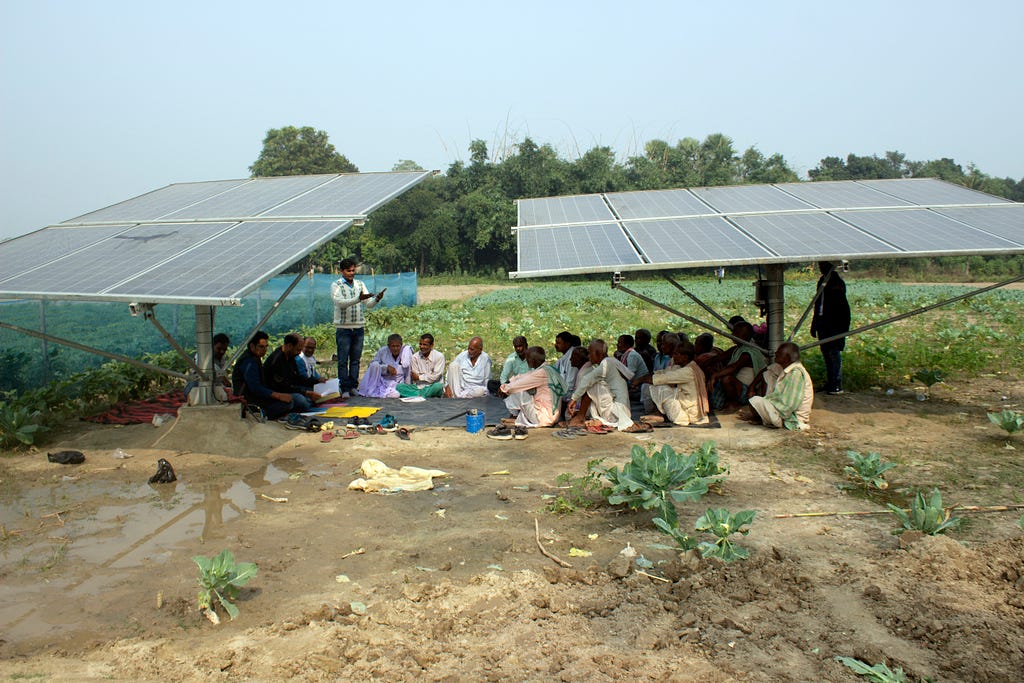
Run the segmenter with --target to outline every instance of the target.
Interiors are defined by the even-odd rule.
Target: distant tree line
[[[728,136],[715,132],[702,141],[687,137],[672,145],[664,140],[647,141],[643,155],[630,157],[620,163],[611,147],[596,146],[573,160],[564,159],[548,144],[539,145],[528,136],[499,155],[491,154],[484,140],[473,140],[469,146],[469,161],[452,163],[443,175],[434,176],[372,214],[363,226],[352,228],[295,267],[315,267],[328,273],[341,257],[354,256],[380,272],[416,271],[425,276],[438,274],[502,276],[515,268],[515,240],[510,228],[517,223],[515,199],[686,187],[793,182],[801,180],[779,152],[767,156],[754,146],[739,154]],[[970,164],[966,170],[950,158],[913,162],[896,150],[882,156],[828,156],[807,173],[811,181],[933,177],[1017,201],[1024,201],[1024,180],[990,177]],[[261,153],[249,170],[255,176],[358,172],[357,167],[335,149],[324,132],[309,127],[268,130]],[[940,266],[980,274],[989,260],[979,257],[945,260]],[[1019,272],[1024,263],[1017,257],[996,269]],[[392,170],[423,170],[412,160],[400,160]]]

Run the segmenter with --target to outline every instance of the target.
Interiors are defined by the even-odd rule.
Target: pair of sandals
[[[498,425],[493,429],[487,432],[486,437],[497,440],[523,440],[527,438],[528,432],[525,427],[508,425],[503,423]]]

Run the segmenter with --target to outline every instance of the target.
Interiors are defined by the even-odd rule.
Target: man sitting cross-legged
[[[535,346],[528,348],[525,354],[529,371],[514,376],[508,381],[500,386],[499,395],[505,398],[505,404],[512,415],[514,425],[530,428],[553,426],[558,418],[560,398],[566,391],[565,383],[558,371],[552,366],[545,363],[546,355],[543,347]]]
[[[413,355],[410,364],[410,383],[400,383],[396,388],[401,397],[421,396],[426,398],[442,396],[443,391],[442,381],[445,368],[445,358],[442,353],[434,349],[434,338],[432,334],[426,333],[419,338],[419,351]]]
[[[588,348],[590,361],[593,367],[590,371],[578,376],[577,385],[568,408],[568,414],[575,415],[580,409],[580,402],[584,395],[590,398],[589,416],[601,424],[614,427],[620,431],[633,432],[651,431],[650,425],[634,423],[631,416],[627,384],[627,380],[632,378],[633,372],[615,358],[607,356],[607,344],[602,340],[596,340],[591,342]]]
[[[410,378],[410,366],[412,355],[411,347],[403,343],[402,337],[397,334],[391,334],[388,338],[387,346],[381,347],[369,364],[358,389],[359,395],[368,397],[387,398],[399,398],[397,387],[400,383],[408,383]]]
[[[268,419],[276,419],[290,413],[293,408],[293,394],[273,390],[264,383],[262,358],[266,355],[269,346],[267,333],[259,329],[248,341],[246,350],[235,364],[232,375],[232,383],[233,393],[237,396],[243,396],[250,408],[260,408]]]
[[[785,342],[778,347],[775,354],[775,363],[762,374],[768,384],[766,396],[750,396],[749,406],[740,411],[738,417],[748,421],[778,428],[784,427],[790,430],[809,430],[809,418],[814,396],[812,380],[800,360],[799,346],[790,342]]]
[[[491,378],[491,360],[488,354],[483,351],[483,340],[478,336],[470,339],[466,350],[458,354],[448,367],[448,373],[445,381],[444,396],[450,398],[474,398],[487,396],[487,383]]]
[[[708,413],[709,409],[707,393],[703,373],[694,360],[694,348],[690,342],[678,342],[672,353],[672,364],[666,368],[654,372],[651,379],[650,398],[659,412],[640,418],[647,422],[657,422],[665,419],[677,425],[705,424],[709,422]]]

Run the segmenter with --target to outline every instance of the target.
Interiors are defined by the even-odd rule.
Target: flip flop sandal
[[[329,431],[322,431],[321,434],[321,441],[325,443],[330,442],[335,436],[333,432]]]
[[[400,439],[405,440],[410,440],[410,433],[408,429],[403,427],[397,429],[397,435]]]
[[[577,433],[566,429],[565,429],[554,432],[553,435],[556,438],[568,440],[577,438]]]
[[[348,430],[343,434],[341,438],[346,439],[354,439],[359,437],[359,433],[354,430]]]
[[[372,434],[382,435],[388,432],[386,431],[382,425],[378,424],[373,430],[370,430],[371,435]]]
[[[609,432],[603,426],[591,425],[586,428],[586,432],[593,434],[606,434]]]

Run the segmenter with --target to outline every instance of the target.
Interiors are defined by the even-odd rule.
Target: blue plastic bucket
[[[485,421],[485,412],[474,409],[467,412],[466,417],[466,430],[470,433],[475,433],[479,432],[483,429]]]

